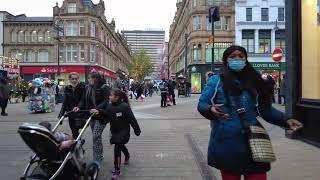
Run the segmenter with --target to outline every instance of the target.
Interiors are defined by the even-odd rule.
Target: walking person
[[[166,108],[167,106],[168,90],[168,84],[164,78],[163,78],[161,83],[159,84],[159,88],[161,92],[161,108]]]
[[[110,93],[111,87],[107,86],[105,81],[101,75],[97,73],[91,73],[88,78],[89,84],[87,85],[83,96],[77,107],[74,108],[75,113],[76,112],[80,110],[88,110],[95,109],[101,107],[103,107],[108,101]],[[90,124],[93,136],[93,157],[95,162],[99,165],[103,158],[103,151],[102,136],[103,130],[104,130],[107,123],[106,119],[105,119],[100,116],[94,116]]]
[[[139,82],[138,81],[135,89],[137,94],[136,98],[137,102],[140,97],[143,101],[143,98],[141,97],[144,91],[143,86],[143,84]]]
[[[285,74],[283,74],[283,78],[281,82],[280,89],[280,99],[283,98],[282,104],[284,107],[286,100],[285,102],[286,97],[285,97],[287,86],[287,82],[285,81],[287,81],[285,77]]]
[[[66,86],[64,90],[64,98],[60,112],[58,117],[61,118],[65,113],[73,110],[79,103],[82,98],[85,91],[85,85],[84,83],[79,81],[80,77],[78,73],[74,72],[73,72],[69,74],[69,77],[70,85]],[[80,122],[76,122],[75,115],[71,114],[69,115],[68,116],[69,122],[69,126],[71,130],[73,139],[77,138],[79,134],[79,129],[82,129],[81,124]]]
[[[271,98],[273,103],[275,103],[275,83],[276,85],[275,81],[271,75],[269,75],[267,76],[266,85],[267,91],[271,94]]]
[[[140,136],[141,130],[137,121],[130,107],[128,98],[124,92],[119,89],[114,89],[111,91],[110,100],[111,104],[104,109],[91,109],[91,113],[103,114],[106,119],[110,121],[110,126],[111,136],[110,143],[114,145],[114,169],[112,179],[115,180],[119,179],[120,174],[121,158],[121,151],[125,157],[124,164],[127,165],[129,164],[130,155],[128,150],[125,144],[129,143],[130,135],[130,126],[133,128],[135,135]]]
[[[168,91],[169,97],[171,97],[173,105],[176,105],[175,94],[174,89],[175,91],[175,84],[170,78],[168,85]]]
[[[1,112],[1,116],[8,116],[8,113],[6,113],[6,110],[8,103],[10,95],[10,92],[6,79],[2,78],[0,81],[0,100]]]
[[[267,180],[267,173],[270,169],[270,161],[263,162],[255,160],[248,142],[250,129],[246,127],[255,125],[255,127],[259,126],[257,119],[257,109],[261,117],[268,122],[276,125],[290,128],[294,130],[304,127],[299,121],[286,117],[285,114],[272,107],[271,96],[270,92],[266,91],[266,85],[264,81],[261,77],[253,68],[247,60],[247,52],[243,47],[237,46],[231,46],[224,51],[223,58],[223,73],[220,75],[215,75],[211,77],[202,94],[199,100],[198,111],[205,117],[210,120],[211,126],[211,132],[208,150],[208,164],[220,170],[222,176],[222,180],[240,180],[243,174],[246,180]],[[258,108],[255,108],[258,101]]]

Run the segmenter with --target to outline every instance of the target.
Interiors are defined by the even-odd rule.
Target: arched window
[[[13,30],[11,32],[11,42],[16,42],[17,36],[16,32]]]
[[[44,42],[44,33],[41,31],[39,31],[38,34],[38,42]]]
[[[19,31],[18,32],[18,42],[21,42],[19,43],[24,42],[24,32],[25,31],[21,30]]]
[[[49,54],[47,50],[39,50],[38,55],[38,62],[48,62],[49,60]]]
[[[48,30],[46,31],[45,32],[45,42],[50,42],[51,40],[50,31]]]
[[[30,32],[26,31],[24,32],[25,36],[25,42],[29,43],[31,41],[31,37]]]
[[[37,35],[37,31],[35,30],[33,30],[31,34],[31,41],[33,42],[37,42],[37,37],[38,39]]]

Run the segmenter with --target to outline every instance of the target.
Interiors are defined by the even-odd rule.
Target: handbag
[[[239,116],[243,130],[243,132],[247,135],[249,147],[251,152],[252,160],[255,162],[270,163],[276,161],[276,157],[274,152],[273,149],[270,138],[268,134],[265,129],[259,121],[256,125],[246,125],[245,122],[245,116],[246,112],[245,108],[242,108],[240,102],[240,96],[238,96],[237,101],[237,103],[238,107],[237,112]]]

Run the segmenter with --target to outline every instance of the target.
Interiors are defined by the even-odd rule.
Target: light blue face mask
[[[242,59],[233,59],[228,61],[228,65],[230,69],[236,72],[241,72],[246,65],[246,61]]]

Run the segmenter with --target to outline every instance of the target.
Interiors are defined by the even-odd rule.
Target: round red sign
[[[275,49],[272,55],[272,57],[273,61],[278,62],[280,62],[283,56],[283,53],[281,49]]]

